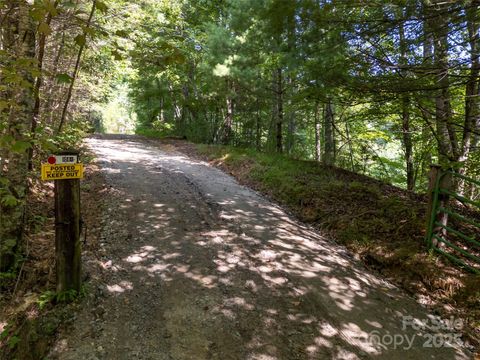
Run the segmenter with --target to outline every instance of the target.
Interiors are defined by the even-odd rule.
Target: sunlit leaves
[[[49,12],[52,17],[53,15],[53,17],[58,15],[58,11],[56,8],[55,0],[44,0],[43,4],[44,4],[45,9]]]
[[[118,30],[115,32],[115,36],[116,35],[123,38],[128,38],[129,34],[129,32],[125,30]]]
[[[83,27],[82,30],[84,34],[90,36],[90,37],[94,37],[96,36],[97,32],[96,30],[90,27]]]
[[[70,83],[72,81],[72,77],[70,75],[63,73],[56,75],[57,82],[60,84]]]
[[[11,151],[19,153],[23,153],[32,146],[30,142],[24,141],[15,141],[11,147]]]
[[[49,35],[53,32],[52,31],[50,27],[47,23],[43,22],[38,26],[38,31],[43,34],[45,35]]]
[[[5,100],[0,100],[0,111],[2,111],[7,108],[8,108],[9,104],[9,102]]]
[[[45,10],[41,8],[36,6],[30,10],[30,15],[34,20],[39,22],[43,20],[45,16]]]
[[[76,2],[72,1],[68,0],[70,1],[62,1],[62,7],[69,9],[71,9],[76,8],[77,4]]]
[[[75,43],[80,46],[84,46],[86,43],[86,38],[85,34],[78,34],[74,39]]]
[[[0,177],[0,185],[3,187],[5,187],[9,185],[10,183],[9,179],[8,179],[4,177]]]
[[[13,207],[19,204],[19,201],[14,196],[10,194],[5,194],[7,195],[3,195],[0,199],[1,204],[8,207]]]
[[[113,50],[112,52],[112,56],[113,56],[115,60],[119,61],[123,59],[123,58],[122,54],[118,51],[117,50]]]
[[[0,136],[0,145],[3,147],[9,147],[12,142],[14,141],[14,137],[12,135],[8,134],[3,134],[5,135]]]
[[[108,11],[108,7],[104,2],[97,0],[95,4],[96,7],[100,12],[105,13]]]

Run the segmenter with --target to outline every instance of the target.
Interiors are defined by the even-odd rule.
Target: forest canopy
[[[177,136],[196,142],[232,145],[285,154],[294,158],[314,160],[378,178],[413,191],[422,192],[426,189],[428,167],[433,162],[477,179],[479,175],[479,44],[479,0],[461,1],[255,0],[73,0],[0,0],[0,254],[0,271],[15,262],[13,251],[22,235],[29,189],[40,162],[47,153],[74,145],[88,132],[132,132],[152,136]],[[460,192],[478,198],[477,192],[461,183],[455,184]]]

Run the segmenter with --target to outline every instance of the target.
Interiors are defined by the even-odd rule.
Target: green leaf
[[[46,0],[44,4],[45,8],[50,14],[53,17],[58,15],[58,12],[55,5],[55,1],[51,0]]]
[[[57,74],[56,77],[57,81],[59,84],[70,83],[73,79],[70,75],[63,73],[61,74]]]
[[[45,15],[44,10],[39,8],[35,8],[30,11],[30,16],[34,19],[32,20],[38,21],[42,21]]]
[[[13,151],[19,153],[23,153],[32,146],[30,142],[22,141],[16,141],[13,145],[11,149]]]
[[[51,291],[47,291],[40,295],[40,296],[37,302],[38,302],[40,309],[42,309],[48,304],[54,300],[56,295],[55,292]]]
[[[2,100],[0,100],[0,111],[2,111],[8,107],[9,105],[8,101]]]
[[[39,24],[38,28],[38,32],[39,32],[48,36],[49,35],[50,35],[52,31],[48,24],[47,24],[44,22],[43,22]]]
[[[126,30],[118,30],[114,33],[118,36],[124,38],[128,38],[129,34]]]
[[[114,58],[114,59],[119,61],[123,59],[123,57],[118,51],[114,50],[113,52],[112,50],[112,54]]]
[[[84,27],[83,30],[84,34],[89,35],[93,37],[97,34],[96,33],[95,29],[88,27]]]
[[[18,336],[14,335],[8,341],[8,345],[10,349],[14,349],[20,341],[20,338]]]
[[[22,80],[21,82],[20,80],[19,86],[25,89],[28,89],[33,88],[33,85],[31,81],[26,80]]]
[[[7,327],[6,325],[4,329],[0,334],[0,340],[2,340],[8,337],[10,329],[10,327],[8,324]]]
[[[63,7],[71,9],[72,8],[74,8],[78,5],[75,2],[71,1],[67,1],[63,3],[62,4]]]
[[[1,203],[5,206],[12,207],[17,205],[19,202],[13,195],[9,194],[2,196]]]
[[[86,36],[83,34],[79,35],[77,35],[74,40],[75,40],[76,43],[80,46],[81,46],[85,45],[86,41]]]
[[[0,184],[4,186],[8,186],[8,185],[10,182],[10,180],[4,177],[0,177]]]
[[[103,13],[106,13],[108,11],[108,7],[104,2],[100,1],[97,0],[97,1],[95,5],[97,9]]]
[[[6,144],[10,143],[14,141],[14,137],[12,135],[8,134],[5,134],[7,135],[0,136],[0,143]]]

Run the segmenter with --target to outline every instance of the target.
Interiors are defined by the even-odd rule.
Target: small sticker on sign
[[[48,163],[52,165],[57,164],[71,164],[78,163],[78,156],[76,155],[51,155],[48,159]]]

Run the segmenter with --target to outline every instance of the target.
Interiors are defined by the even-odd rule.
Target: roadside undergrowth
[[[0,359],[11,359],[34,360],[45,358],[55,337],[58,328],[73,321],[75,317],[74,308],[79,305],[75,300],[83,295],[69,292],[59,294],[55,292],[55,250],[54,203],[53,182],[39,182],[38,175],[33,177],[27,209],[28,226],[26,234],[23,255],[19,262],[18,269],[9,276],[4,276],[0,282]],[[97,220],[102,209],[98,196],[104,186],[104,182],[98,166],[93,162],[92,154],[85,148],[81,148],[81,160],[86,164],[85,178],[81,183],[82,215],[85,230],[81,236],[84,251],[94,249],[98,240],[99,225]],[[84,285],[82,293],[87,290]]]
[[[175,144],[178,150],[203,159],[233,175],[240,182],[257,190],[285,207],[300,220],[319,229],[330,238],[345,246],[368,267],[405,290],[433,312],[443,318],[462,317],[468,324],[465,329],[468,340],[473,346],[478,347],[480,336],[480,277],[466,272],[454,266],[445,259],[429,253],[424,241],[425,229],[426,197],[412,193],[365,176],[338,168],[322,166],[316,162],[295,160],[280,155],[259,153],[253,150],[221,146],[195,145],[177,141]]]

